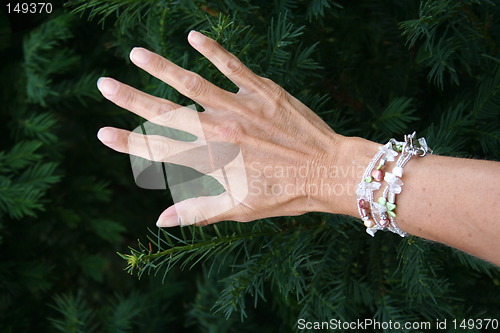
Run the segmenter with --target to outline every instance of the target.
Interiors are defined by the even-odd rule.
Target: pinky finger
[[[235,209],[235,203],[227,191],[216,196],[208,196],[186,199],[175,204],[164,211],[160,216],[157,222],[157,227],[164,227],[183,226],[195,224],[201,226],[229,219],[229,213]]]

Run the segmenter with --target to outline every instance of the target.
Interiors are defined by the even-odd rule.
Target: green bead
[[[371,183],[373,179],[371,176],[369,176],[365,178],[364,181],[368,183]]]
[[[390,210],[388,210],[387,213],[388,215],[394,218],[395,216],[396,218],[396,213],[394,211]]]
[[[380,164],[375,168],[378,170],[382,169],[383,165],[381,164]]]
[[[392,203],[388,202],[386,204],[387,209],[390,211],[394,210],[396,207],[396,205]]]
[[[398,152],[401,152],[403,147],[401,146],[403,145],[395,145],[394,150]]]
[[[385,205],[387,201],[386,202],[386,198],[382,197],[379,197],[378,199],[378,203],[382,205]]]

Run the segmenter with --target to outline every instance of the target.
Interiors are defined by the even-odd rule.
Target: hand
[[[218,196],[203,196],[184,200],[176,203],[161,214],[157,225],[163,227],[196,223],[202,225],[225,220],[231,220],[244,222],[272,216],[298,215],[311,211],[332,211],[331,192],[326,194],[325,186],[334,186],[341,176],[332,167],[339,165],[344,143],[343,137],[335,133],[312,111],[272,81],[256,75],[215,41],[193,30],[188,37],[189,43],[216,66],[227,77],[239,87],[239,92],[233,93],[223,90],[194,73],[183,69],[158,55],[142,48],[135,48],[131,51],[130,58],[134,64],[173,87],[182,94],[204,107],[204,112],[197,112],[180,106],[170,101],[149,95],[110,78],[99,79],[98,86],[104,97],[116,104],[156,124],[184,131],[195,135],[198,139],[193,142],[178,141],[161,136],[140,134],[109,127],[102,128],[98,134],[99,139],[107,146],[117,151],[155,160],[185,165],[216,178],[224,187],[226,191]],[[236,147],[239,158],[221,168],[214,160],[222,160],[229,155],[227,148],[217,155],[210,147],[224,142],[229,147]],[[195,157],[186,159],[182,152],[197,150],[208,152],[209,158]],[[337,211],[342,211],[340,196]]]

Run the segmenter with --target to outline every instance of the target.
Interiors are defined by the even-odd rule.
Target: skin
[[[180,106],[170,101],[149,95],[110,78],[101,78],[97,86],[106,99],[157,124],[188,132],[199,138],[193,142],[183,142],[160,136],[144,135],[110,127],[101,128],[97,136],[105,145],[116,151],[136,155],[156,161],[163,161],[188,166],[216,178],[227,191],[219,196],[202,196],[178,202],[164,211],[156,224],[161,227],[191,224],[204,225],[225,220],[245,222],[267,217],[300,215],[311,211],[358,216],[355,191],[365,169],[381,145],[361,138],[345,137],[336,133],[312,111],[272,81],[255,75],[236,58],[211,39],[193,30],[188,37],[189,43],[216,66],[221,72],[239,87],[237,94],[222,90],[196,74],[181,68],[168,60],[142,48],[134,48],[129,56],[134,64],[163,81],[204,108],[204,112],[197,112]],[[397,222],[399,227],[410,234],[452,246],[500,266],[500,176],[500,163],[495,162],[428,155],[424,157],[413,157],[404,169],[402,194],[397,195]],[[205,150],[205,154],[193,154],[193,148]],[[229,143],[222,149],[217,148],[219,142]],[[223,174],[219,164],[225,165]]]

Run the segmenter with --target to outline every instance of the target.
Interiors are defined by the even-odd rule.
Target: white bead
[[[400,194],[402,190],[401,186],[397,185],[390,185],[389,188],[389,192],[395,194]]]
[[[366,231],[367,233],[373,237],[374,237],[376,232],[377,232],[377,229],[375,228],[367,228]]]
[[[366,228],[372,228],[375,224],[373,220],[369,219],[365,220],[364,219],[364,224]]]
[[[403,185],[403,183],[400,178],[389,172],[386,172],[384,178],[385,181],[391,186],[399,186]]]
[[[393,203],[394,205],[395,201],[395,194],[393,192],[389,192],[388,195],[388,201],[389,203]]]
[[[403,173],[403,168],[398,166],[397,166],[393,168],[392,172],[395,176],[400,177],[402,177]]]
[[[384,176],[384,180],[389,183],[391,183],[395,177],[392,173],[388,172],[386,172]]]

